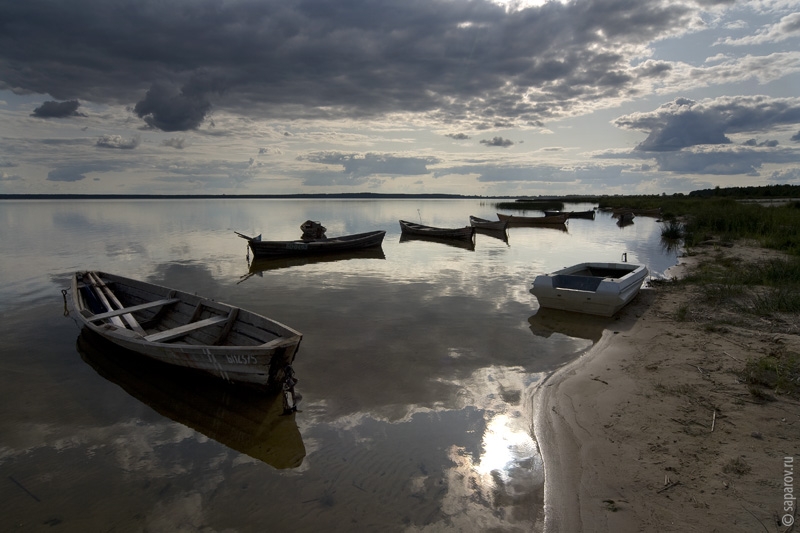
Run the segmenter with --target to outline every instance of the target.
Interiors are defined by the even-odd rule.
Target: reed
[[[680,240],[685,237],[686,231],[683,223],[674,218],[669,220],[661,222],[661,234],[662,238],[674,241]]]

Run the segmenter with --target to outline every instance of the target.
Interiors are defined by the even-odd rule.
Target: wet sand
[[[784,512],[784,461],[796,458],[800,439],[800,402],[773,394],[775,401],[760,402],[736,376],[748,360],[776,351],[800,352],[800,334],[796,320],[779,323],[754,318],[745,326],[711,326],[711,320],[736,310],[707,307],[699,300],[697,289],[662,284],[642,291],[586,354],[549,377],[537,395],[535,431],[545,465],[545,532],[721,531],[787,531],[796,514]],[[754,261],[777,255],[770,251],[738,245],[732,248],[707,247],[689,260],[683,259],[673,276],[681,276],[681,270],[721,252],[743,260]],[[681,308],[689,310],[684,321],[676,319]]]

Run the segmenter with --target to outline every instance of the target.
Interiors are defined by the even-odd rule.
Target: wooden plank
[[[220,345],[225,339],[231,331],[233,325],[237,318],[239,310],[238,308],[232,308],[227,318],[226,324],[221,330],[218,336],[217,336],[212,344],[216,345]]]
[[[93,291],[100,300],[104,306],[108,311],[113,311],[114,309],[111,305],[106,297],[103,292],[101,288],[95,281],[95,279],[90,272],[85,273],[89,278],[91,282],[90,286]],[[118,317],[114,316],[110,318],[111,322],[118,327],[125,328],[125,323]]]
[[[119,301],[112,291],[107,286],[94,272],[88,272],[87,274],[96,285],[101,288],[101,293],[105,292],[109,300],[114,302],[117,308],[124,308],[123,304]],[[141,327],[136,319],[129,312],[121,315],[122,317],[134,331],[142,335],[146,335],[145,330]],[[115,310],[109,305],[107,305],[109,311]]]
[[[170,299],[164,299],[142,304],[94,315],[91,319],[91,321],[96,321],[128,313],[132,313],[154,307],[169,305],[181,301],[179,298],[172,298]]]
[[[151,342],[163,342],[180,337],[194,330],[224,322],[228,320],[228,316],[217,316],[187,324],[163,331],[145,336],[144,339]]]

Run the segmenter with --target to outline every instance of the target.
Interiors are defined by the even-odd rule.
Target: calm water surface
[[[592,319],[562,322],[541,311],[529,290],[535,275],[581,261],[618,261],[625,252],[630,262],[646,263],[655,277],[677,262],[675,253],[664,251],[656,219],[640,217],[623,229],[602,212],[593,220],[570,220],[567,232],[546,228],[510,228],[507,241],[478,233],[473,250],[420,240],[400,241],[399,218],[440,226],[467,226],[469,215],[496,219],[493,200],[221,200],[0,201],[0,382],[0,531],[407,531],[541,530],[543,471],[532,429],[532,395],[543,376],[586,351],[612,321]],[[101,269],[222,300],[279,320],[305,334],[296,362],[302,413],[286,417],[272,400],[155,366],[80,332],[62,299],[73,270]],[[388,231],[381,250],[362,257],[314,262],[254,262],[234,231],[276,239],[296,239],[306,219],[322,221],[329,237],[377,229]]]

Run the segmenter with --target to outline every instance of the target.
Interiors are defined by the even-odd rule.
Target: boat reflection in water
[[[478,234],[483,235],[497,239],[509,244],[508,239],[508,233],[506,229],[498,230],[488,229],[476,227],[475,233]]]
[[[599,342],[604,331],[615,319],[596,315],[589,315],[556,309],[540,307],[535,315],[528,319],[531,331],[538,337],[549,338],[552,334],[557,333],[570,337],[589,340],[593,343]]]
[[[251,261],[248,259],[249,272],[240,279],[239,283],[255,275],[261,276],[263,272],[267,271],[321,263],[360,259],[386,259],[385,254],[381,246],[378,247],[316,255],[312,256],[297,256],[270,258],[255,258]]]
[[[246,386],[235,386],[203,375],[190,369],[179,368],[151,360],[117,346],[84,328],[77,339],[77,349],[83,360],[94,368],[96,372],[160,414],[189,427],[232,449],[264,462],[278,469],[296,468],[301,465],[306,454],[302,438],[295,420],[295,413],[284,415],[283,396],[281,392],[267,392]]]
[[[444,244],[453,247],[473,251],[475,250],[475,239],[466,239],[444,238],[406,234],[405,233],[400,236],[399,242],[404,243],[418,241]]]

